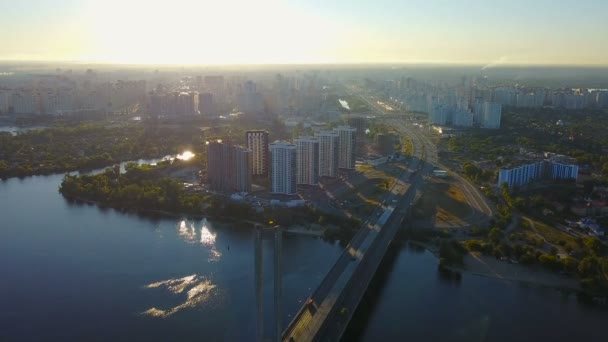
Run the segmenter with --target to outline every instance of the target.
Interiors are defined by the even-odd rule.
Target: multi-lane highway
[[[359,94],[373,109],[388,120],[399,132],[412,140],[413,148],[409,169],[400,175],[389,193],[382,199],[382,203],[364,223],[318,287],[298,312],[282,335],[283,341],[336,341],[340,339],[384,256],[392,239],[406,217],[409,213],[411,206],[420,195],[424,179],[439,165],[436,146],[417,128],[407,126],[403,120],[391,120],[388,116],[385,108]],[[491,216],[491,209],[476,188],[457,174],[452,173],[463,185],[463,190],[469,199],[469,203],[480,212]]]
[[[283,341],[332,341],[339,340],[383,257],[390,243],[420,191],[424,176],[432,172],[433,166],[426,160],[435,160],[436,152],[431,145],[416,136],[412,138],[414,154],[409,165],[409,169],[400,175],[391,190],[382,200],[382,205],[367,219],[318,287],[296,315],[283,334]]]
[[[389,119],[391,125],[397,129],[402,134],[412,139],[412,141],[419,141],[423,143],[426,148],[428,155],[426,162],[431,164],[435,167],[439,167],[447,171],[449,175],[459,182],[461,188],[469,204],[473,210],[475,216],[471,221],[482,223],[486,221],[492,216],[493,212],[491,205],[476,186],[455,172],[451,171],[448,167],[439,162],[437,155],[437,148],[421,130],[420,126],[416,127],[406,124],[404,120],[394,119]],[[373,100],[359,93],[359,97],[369,105],[376,112],[384,116],[390,115],[395,113],[390,113],[382,106],[378,104]]]

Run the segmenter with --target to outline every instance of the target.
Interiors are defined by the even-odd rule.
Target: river
[[[250,341],[255,331],[254,257],[252,232],[205,220],[169,219],[152,219],[87,205],[69,204],[57,191],[63,175],[52,175],[0,181],[0,340],[16,341],[49,340],[75,341],[86,340],[120,341],[149,340]],[[455,341],[536,341],[541,337],[556,341],[606,341],[604,325],[608,318],[608,313],[579,303],[574,295],[566,295],[554,290],[527,286],[464,274],[460,280],[446,279],[437,272],[435,258],[429,253],[418,249],[395,247],[390,252],[348,331],[346,340],[385,341],[401,340],[416,341],[444,340]],[[315,238],[302,236],[286,236],[283,243],[283,263],[284,323],[289,320],[327,271],[340,252],[340,247]],[[272,276],[266,272],[265,280],[266,331],[271,332],[272,302]],[[264,246],[264,255],[272,255],[272,241],[267,239]],[[269,271],[273,267],[269,257],[264,266]]]

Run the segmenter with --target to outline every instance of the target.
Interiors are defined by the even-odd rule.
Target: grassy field
[[[533,228],[526,219],[518,231],[519,232],[529,239],[533,238],[537,239],[542,237],[550,244],[563,247],[568,247],[574,250],[579,250],[583,248],[575,237],[551,226],[536,220],[530,219],[533,224]]]
[[[406,166],[399,164],[388,164],[376,167],[369,165],[357,165],[356,169],[359,173],[350,177],[348,181],[337,180],[326,184],[332,188],[337,200],[341,201],[345,201],[349,211],[355,215],[361,218],[365,217],[372,213],[382,200],[382,197],[392,188],[396,181],[395,177],[399,176]]]
[[[409,138],[405,136],[402,139],[402,151],[403,155],[410,156],[413,154],[413,144],[410,138]]]
[[[437,226],[446,225],[458,226],[466,223],[465,220],[471,213],[471,208],[466,201],[464,195],[460,189],[451,183],[441,182],[431,182],[425,186],[424,192],[420,200],[416,205],[414,215],[420,218],[426,218],[434,216],[435,220]]]

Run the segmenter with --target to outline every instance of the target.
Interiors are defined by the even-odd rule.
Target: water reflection
[[[208,222],[205,220],[202,221],[200,229],[197,229],[195,224],[191,222],[190,223],[185,220],[181,220],[178,225],[178,233],[186,242],[193,243],[198,243],[209,248],[209,252],[210,256],[208,261],[218,261],[223,254],[217,250],[216,243],[216,239],[217,233],[211,231],[208,226]]]
[[[196,231],[195,227],[193,223],[188,224],[185,220],[182,220],[179,224],[178,230],[178,234],[185,240],[188,242],[192,242],[196,241]]]
[[[184,151],[183,153],[176,155],[176,157],[174,158],[186,161],[189,160],[195,156],[195,154],[190,151]]]
[[[175,295],[181,294],[187,289],[185,301],[179,305],[166,310],[153,307],[143,312],[141,314],[156,317],[167,318],[182,310],[202,305],[208,301],[214,293],[216,286],[208,279],[206,279],[195,274],[183,277],[165,280],[149,284],[144,286],[146,289],[163,288]]]

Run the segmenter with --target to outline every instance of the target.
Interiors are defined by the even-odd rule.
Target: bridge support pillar
[[[274,293],[275,315],[275,340],[278,342],[282,341],[282,269],[281,265],[282,251],[282,231],[280,227],[276,227],[274,234]]]

